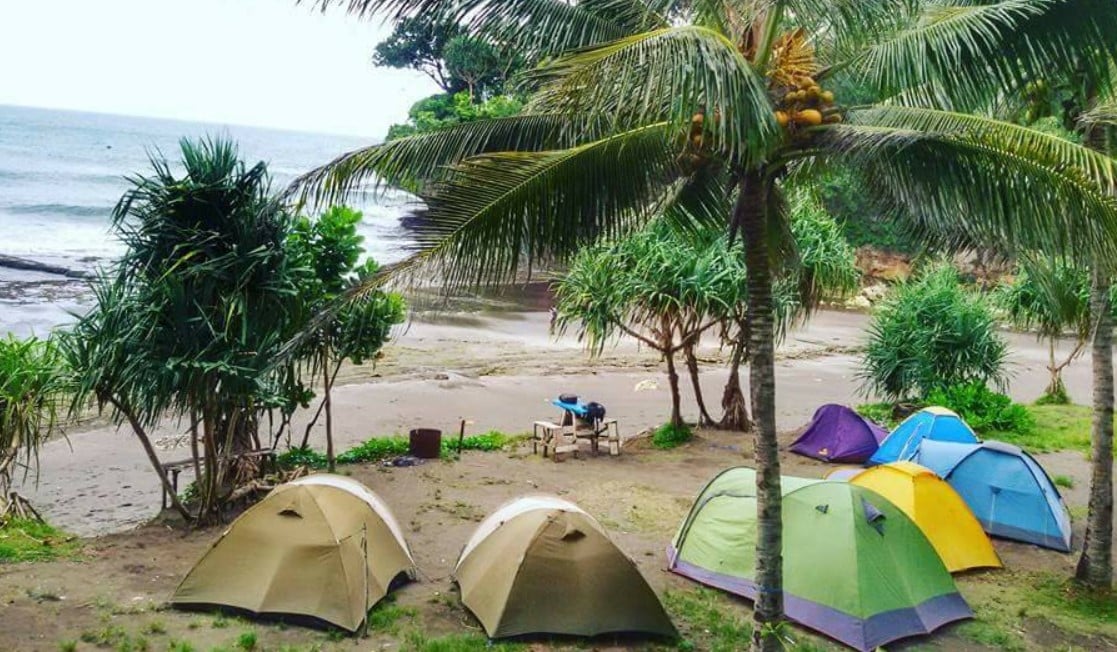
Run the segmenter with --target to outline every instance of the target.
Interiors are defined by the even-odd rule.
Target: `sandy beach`
[[[334,396],[336,439],[340,450],[375,436],[401,434],[420,426],[456,432],[461,418],[473,421],[467,431],[477,433],[495,429],[508,433],[529,432],[533,421],[558,416],[546,400],[566,391],[606,404],[610,417],[618,418],[623,436],[631,437],[662,423],[670,415],[666,376],[655,354],[623,340],[598,359],[590,359],[572,334],[557,338],[550,336],[547,312],[489,312],[421,316],[402,328],[376,365],[344,369]],[[30,477],[21,489],[55,525],[85,537],[122,531],[148,520],[158,512],[160,487],[140,446],[128,428],[100,427],[68,433],[68,438],[51,442],[42,450],[39,482]],[[822,311],[806,327],[795,330],[779,349],[777,418],[780,431],[791,431],[805,424],[818,406],[826,402],[855,403],[865,400],[858,393],[856,348],[860,345],[867,317],[859,313]],[[1045,349],[1028,336],[1011,335],[1013,380],[1010,393],[1019,400],[1031,401],[1041,393],[1046,382]],[[700,351],[704,364],[701,375],[705,396],[716,416],[725,375],[722,351],[709,345]],[[167,422],[154,432],[163,462],[189,458],[182,424]],[[1088,355],[1067,369],[1066,381],[1072,396],[1086,402],[1090,394],[1090,364]],[[697,411],[689,388],[683,389],[684,414],[696,419]],[[295,436],[300,438],[311,411],[302,411],[293,422]],[[324,430],[320,423],[312,432],[310,445],[324,450]],[[182,486],[191,479],[187,471],[181,478]]]

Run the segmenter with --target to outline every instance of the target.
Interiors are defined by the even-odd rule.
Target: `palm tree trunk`
[[[681,414],[681,404],[679,382],[679,377],[676,368],[674,357],[674,350],[669,347],[664,353],[668,372],[668,377],[672,403],[672,410],[670,423],[674,426],[679,427],[683,425]]]
[[[1113,569],[1112,551],[1113,523],[1113,446],[1114,424],[1113,322],[1109,298],[1110,280],[1105,271],[1095,268],[1092,275],[1091,310],[1095,328],[1093,343],[1093,399],[1094,403],[1092,457],[1092,474],[1086,533],[1082,553],[1076,568],[1076,579],[1090,586],[1103,589],[1111,586]]]
[[[723,414],[719,425],[721,429],[748,432],[752,430],[753,425],[750,419],[747,406],[742,389],[740,375],[740,367],[744,360],[747,347],[748,330],[742,325],[736,342],[734,343],[729,375],[723,394],[722,401]]]
[[[774,323],[767,215],[767,194],[764,177],[753,172],[742,179],[733,218],[744,239],[748,288],[747,318],[749,326],[750,389],[753,414],[757,428],[755,459],[757,474],[757,524],[756,573],[757,594],[752,649],[763,652],[778,652],[783,646],[778,633],[783,614],[782,567],[782,497],[775,414]]]
[[[700,412],[700,426],[712,426],[716,423],[710,416],[706,408],[700,384],[699,375],[699,368],[693,345],[688,344],[683,349],[685,361],[694,391],[695,396]]]
[[[326,439],[327,447],[327,458],[328,472],[334,473],[336,469],[336,464],[332,432],[331,381],[331,377],[329,365],[329,351],[327,347],[323,354],[324,399]]]
[[[128,410],[111,395],[106,398],[110,404],[126,418],[140,442],[154,470],[159,478],[164,490],[169,494],[172,505],[183,517],[187,522],[192,521],[193,517],[180,500],[162,465],[146,431],[132,413]]]

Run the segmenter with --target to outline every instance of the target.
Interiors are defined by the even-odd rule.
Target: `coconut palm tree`
[[[434,273],[446,288],[510,278],[522,264],[563,258],[601,235],[620,234],[667,210],[723,222],[732,237],[743,238],[746,262],[752,407],[758,430],[756,453],[759,521],[755,646],[776,650],[782,606],[780,485],[774,404],[772,267],[788,243],[784,182],[789,174],[809,180],[821,165],[848,166],[864,183],[864,190],[926,234],[950,224],[973,240],[997,239],[1015,246],[1089,251],[1111,258],[1117,203],[1107,191],[1117,178],[1110,158],[1047,135],[958,110],[983,105],[1001,89],[1043,72],[1093,64],[1117,44],[1117,13],[1109,0],[857,0],[318,0],[323,9],[339,4],[355,15],[401,17],[434,10],[452,10],[467,29],[516,47],[543,64],[523,76],[531,97],[522,115],[472,123],[353,152],[300,179],[293,188],[311,200],[335,201],[371,181],[418,190],[430,210],[419,232],[420,253],[392,271],[419,279]],[[823,86],[839,90],[850,77],[881,101],[853,108]]]

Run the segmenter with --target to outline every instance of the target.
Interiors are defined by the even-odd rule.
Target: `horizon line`
[[[309,131],[301,128],[283,127],[203,119],[192,119],[133,113],[124,113],[67,107],[11,103],[7,101],[0,101],[0,108],[26,109],[65,112],[83,114],[180,123],[208,125],[219,127],[234,127],[308,135],[322,135],[358,139],[370,139],[373,145],[382,142],[384,137],[365,134],[357,134],[333,131]]]

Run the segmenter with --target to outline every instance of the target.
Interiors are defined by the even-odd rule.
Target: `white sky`
[[[391,30],[378,22],[360,22],[336,7],[325,15],[293,0],[0,0],[0,103],[311,131],[381,137],[392,122],[402,122],[411,103],[438,90],[421,72],[373,68],[370,60],[375,45]]]

